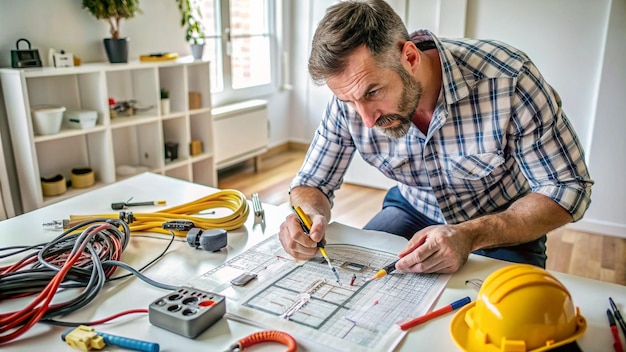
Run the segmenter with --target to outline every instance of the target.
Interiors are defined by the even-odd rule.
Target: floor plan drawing
[[[396,325],[428,311],[447,282],[449,275],[429,274],[407,274],[396,272],[374,281],[367,281],[376,271],[397,259],[395,254],[350,244],[328,243],[326,250],[341,279],[339,284],[321,255],[305,262],[297,262],[285,253],[276,234],[189,283],[197,288],[223,294],[227,299],[229,316],[269,328],[287,331],[298,337],[324,343],[328,350],[353,351],[392,350],[405,334]],[[244,273],[256,274],[256,278],[244,286],[231,285],[231,280]]]

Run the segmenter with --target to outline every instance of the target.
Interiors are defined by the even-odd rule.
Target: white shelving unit
[[[211,186],[217,186],[217,178],[214,154],[214,132],[210,100],[209,62],[183,60],[167,62],[137,62],[125,64],[89,64],[68,68],[0,69],[0,74],[15,157],[24,213],[106,184],[115,182],[129,176],[116,173],[118,167],[127,166],[136,170],[145,170]],[[65,106],[69,110],[95,110],[99,114],[96,126],[89,129],[70,129],[63,127],[58,134],[41,136],[35,135],[31,116],[31,105],[50,104]],[[40,178],[61,174],[69,181],[72,168],[88,167],[94,170],[96,184],[88,188],[76,189],[69,187],[64,194],[44,198]],[[119,101],[136,100],[139,110],[132,116],[111,116],[108,104],[109,97]],[[163,115],[159,103],[161,87],[170,91],[170,113]],[[178,159],[165,161],[165,142],[178,143]],[[201,93],[201,106],[190,109],[189,92]],[[192,140],[202,141],[202,153],[192,156],[189,147]]]

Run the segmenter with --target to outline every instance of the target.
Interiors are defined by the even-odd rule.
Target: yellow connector
[[[105,347],[105,343],[103,337],[99,336],[94,330],[94,328],[84,325],[80,325],[68,333],[63,335],[63,340],[70,346],[81,350],[88,351],[94,349],[101,349]]]

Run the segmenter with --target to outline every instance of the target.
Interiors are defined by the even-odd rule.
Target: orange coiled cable
[[[286,352],[297,352],[297,344],[294,338],[290,335],[284,332],[275,330],[267,330],[254,333],[238,341],[239,346],[240,350],[244,350],[246,348],[259,343],[266,342],[277,342],[287,346]]]

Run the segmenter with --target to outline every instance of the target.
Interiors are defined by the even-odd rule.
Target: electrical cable
[[[103,324],[110,321],[126,315],[133,314],[141,313],[148,314],[150,310],[146,309],[132,309],[117,313],[111,316],[100,319],[94,321],[86,322],[68,322],[52,320],[42,320],[39,322],[59,326],[72,327],[82,325],[90,326]]]
[[[297,352],[297,344],[294,338],[286,332],[275,330],[266,330],[253,333],[239,340],[228,348],[225,352],[237,352],[242,351],[254,345],[265,342],[276,342],[287,346],[285,352]]]
[[[227,230],[233,230],[239,228],[244,225],[250,211],[248,203],[244,194],[238,190],[230,189],[225,189],[188,203],[172,207],[158,212],[150,213],[135,213],[123,211],[118,214],[69,215],[69,225],[73,226],[78,223],[93,218],[115,218],[121,215],[125,216],[130,214],[129,226],[132,233],[139,231],[154,232],[168,234],[168,230],[162,228],[163,223],[176,220],[188,220],[193,222],[196,227],[204,229],[214,229],[219,228]],[[233,212],[222,217],[207,217],[195,216],[208,209],[215,209],[222,208],[230,209]],[[185,234],[179,233],[175,234],[179,236],[184,236]]]
[[[170,237],[168,245],[163,249],[161,253],[152,260],[136,271],[140,272],[136,274],[143,277],[144,276],[139,273],[147,268],[164,256],[171,246],[175,239],[175,233],[172,231],[170,231],[171,237]],[[122,279],[130,276],[134,274],[134,273],[130,272],[132,273],[128,274],[111,278],[107,281],[114,281]],[[178,287],[175,288],[171,290],[179,289],[178,288]],[[144,237],[150,237],[148,236],[141,236]]]
[[[143,281],[153,286],[167,290],[175,291],[180,288],[177,286],[169,285],[157,282],[145,276],[138,271],[127,264],[122,262],[116,261],[107,261],[102,263],[104,264],[111,265],[115,265],[123,268],[129,271]]]
[[[57,316],[61,316],[78,310],[92,302],[108,281],[134,275],[151,285],[170,290],[174,287],[160,283],[145,277],[140,272],[163,256],[174,240],[175,234],[170,231],[171,239],[165,250],[148,264],[137,270],[120,261],[122,254],[130,240],[130,228],[127,223],[120,219],[108,218],[94,218],[76,224],[49,242],[33,246],[1,248],[0,252],[14,251],[4,257],[26,253],[23,257],[10,265],[0,268],[0,300],[31,296],[36,297],[21,310],[0,313],[0,344],[10,341],[20,336],[39,322],[56,325],[73,326],[83,324],[52,320]],[[53,300],[57,292],[68,288],[83,288],[76,296],[65,301]],[[134,311],[120,312],[114,316],[92,322],[94,324],[105,322],[122,315],[146,311]],[[127,275],[111,278],[119,266],[131,273]]]

